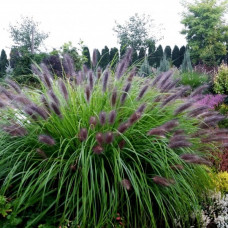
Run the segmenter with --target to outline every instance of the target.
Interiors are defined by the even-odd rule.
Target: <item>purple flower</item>
[[[172,179],[168,179],[160,176],[154,176],[156,177],[152,178],[154,182],[155,183],[162,186],[167,187],[168,187],[175,183],[176,182]]]
[[[225,97],[225,95],[223,95],[219,94],[215,95],[208,94],[203,96],[202,95],[200,96],[198,94],[198,98],[199,97],[201,98],[196,102],[196,104],[206,106],[211,109],[213,109],[221,103],[222,103]],[[197,99],[197,96],[194,97],[194,98],[196,97]]]
[[[99,116],[100,124],[103,125],[105,124],[106,120],[106,113],[104,112],[100,112]]]
[[[86,140],[88,135],[88,132],[86,128],[81,128],[83,129],[80,129],[79,135],[79,139],[81,142]]]
[[[100,155],[104,150],[102,146],[98,145],[93,147],[93,152],[96,154]]]
[[[109,123],[112,124],[115,122],[116,116],[116,112],[117,111],[113,110],[109,113]]]
[[[55,141],[51,136],[45,135],[40,135],[38,138],[40,142],[45,143],[43,144],[51,145],[49,146],[55,145]]]

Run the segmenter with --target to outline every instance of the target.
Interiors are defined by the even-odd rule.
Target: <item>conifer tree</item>
[[[167,60],[171,60],[171,47],[170,46],[166,46],[164,50],[164,52],[166,56]]]
[[[159,72],[166,72],[170,69],[170,65],[169,61],[168,61],[165,53],[164,53],[162,58],[160,62],[160,65],[158,69]]]
[[[145,52],[145,48],[143,47],[141,47],[139,51],[138,59],[139,61],[143,61],[145,57],[146,53]]]
[[[145,57],[143,62],[139,70],[139,74],[141,77],[145,77],[151,75],[152,73],[152,71],[148,61],[148,59],[149,58]]]
[[[155,43],[154,42],[150,42],[148,50],[148,59],[149,65],[153,67],[155,64],[155,54],[154,56],[155,52]]]
[[[182,72],[192,72],[193,68],[192,67],[190,56],[190,53],[188,49],[186,49],[186,52],[185,52],[183,61],[181,67],[180,67]]]
[[[138,60],[138,55],[136,50],[134,50],[132,54],[132,58],[131,63],[133,64],[137,64]]]
[[[114,67],[119,60],[119,53],[118,48],[114,47],[115,48],[111,48],[110,51],[110,56],[109,54],[110,61],[113,67]]]
[[[186,50],[185,46],[182,46],[180,49],[180,53],[179,51],[180,57],[180,64],[182,64]]]
[[[104,69],[105,69],[107,65],[108,65],[110,61],[109,49],[106,45],[103,50],[102,48],[101,55],[100,66]]]
[[[90,52],[87,46],[84,46],[83,49],[82,53],[86,58],[87,59],[85,63],[85,65],[89,68],[91,68],[91,61]]]
[[[0,77],[3,77],[4,76],[6,72],[6,68],[9,63],[7,59],[7,56],[5,51],[4,48],[1,52],[0,61]]]
[[[155,66],[156,68],[159,67],[161,59],[162,59],[163,55],[163,49],[161,45],[159,45],[156,50],[154,56],[155,54]]]
[[[173,65],[177,67],[178,69],[180,66],[180,51],[178,46],[176,45],[175,45],[173,50],[172,53],[172,61]]]

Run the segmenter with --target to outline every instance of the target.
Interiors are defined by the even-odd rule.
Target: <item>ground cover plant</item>
[[[176,220],[184,227],[189,227],[191,220],[189,215],[195,213],[196,218],[200,219],[200,204],[208,190],[213,184],[205,166],[211,164],[209,160],[212,155],[208,152],[214,148],[214,142],[220,146],[220,141],[227,138],[227,130],[212,130],[223,117],[217,113],[209,111],[208,107],[195,105],[196,95],[202,93],[206,86],[200,87],[189,95],[191,88],[187,86],[176,87],[178,81],[172,79],[172,71],[165,72],[152,79],[137,77],[134,68],[128,68],[132,53],[130,49],[117,66],[116,70],[112,71],[107,67],[103,73],[98,67],[94,72],[86,68],[76,74],[73,69],[72,61],[66,56],[65,62],[68,66],[71,77],[56,79],[50,73],[45,65],[33,66],[34,72],[40,78],[41,89],[32,91],[21,88],[11,80],[6,81],[9,89],[2,87],[1,91],[8,99],[8,105],[2,99],[0,103],[1,108],[0,161],[0,195],[5,196],[11,203],[11,218],[15,218],[19,215],[25,219],[18,225],[26,227],[34,227],[50,218],[48,223],[55,226],[69,223],[73,227],[115,227],[117,216],[122,226],[131,227],[172,227]],[[36,216],[27,216],[32,211]],[[96,58],[92,62],[95,66]]]

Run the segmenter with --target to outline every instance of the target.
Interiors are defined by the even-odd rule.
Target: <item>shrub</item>
[[[181,73],[178,77],[180,78],[180,84],[184,85],[188,85],[192,87],[193,89],[198,87],[204,84],[209,82],[209,78],[208,75],[204,74],[201,74],[194,71],[190,72],[185,72]]]
[[[218,68],[218,72],[215,76],[214,83],[214,90],[216,93],[223,94],[228,94],[228,66],[225,64],[220,64],[222,65]]]
[[[211,109],[213,109],[217,107],[223,102],[225,97],[224,95],[219,95],[221,94],[216,95],[206,94],[208,95],[199,96],[199,101],[198,99],[197,104],[201,105],[206,106]]]
[[[39,76],[41,81],[41,91],[26,91],[26,95],[12,80],[7,82],[11,90],[1,89],[8,98],[11,104],[7,108],[5,103],[1,100],[0,169],[0,194],[12,198],[14,204],[12,216],[27,215],[29,211],[34,213],[24,226],[31,227],[43,223],[43,218],[50,218],[55,226],[71,221],[72,227],[107,227],[115,225],[118,212],[125,226],[140,227],[171,227],[174,222],[174,218],[178,217],[183,227],[189,227],[190,213],[196,213],[205,194],[212,183],[206,169],[201,164],[210,165],[207,144],[213,149],[213,141],[221,141],[207,129],[214,127],[222,117],[218,115],[207,116],[211,113],[204,107],[191,106],[194,102],[194,95],[201,92],[203,87],[192,93],[184,104],[181,98],[190,87],[175,88],[176,82],[171,81],[172,71],[163,73],[152,80],[136,77],[132,71],[128,72],[127,66],[130,61],[130,50],[117,66],[116,72],[112,73],[107,69],[103,72],[80,72],[74,77],[74,81],[64,80],[54,80],[45,67],[41,64],[42,73],[36,72]]]

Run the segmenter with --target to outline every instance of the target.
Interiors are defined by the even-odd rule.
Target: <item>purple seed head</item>
[[[188,113],[188,116],[193,117],[195,117],[203,113],[208,110],[208,107],[206,106],[202,106],[195,108]]]
[[[47,112],[42,108],[37,106],[38,105],[32,104],[27,107],[29,108],[35,112],[41,117],[45,120],[48,118]]]
[[[165,106],[166,105],[170,102],[176,100],[178,98],[178,94],[177,93],[172,95],[171,95],[164,100],[161,105],[161,106]]]
[[[99,66],[97,69],[96,75],[98,80],[101,78],[102,72],[102,70]]]
[[[49,90],[49,95],[51,98],[55,103],[55,104],[59,106],[60,104],[59,100],[53,91],[54,90]]]
[[[42,81],[42,74],[40,70],[39,70],[35,64],[31,64],[31,68],[33,73],[34,74],[38,76],[39,76],[39,77]]]
[[[75,70],[74,64],[73,60],[69,54],[64,54],[63,57],[63,67],[67,77],[75,76],[76,75]]]
[[[123,149],[126,143],[124,140],[121,140],[118,144],[119,148],[122,149]]]
[[[116,117],[116,112],[117,111],[113,110],[109,113],[109,122],[110,124],[114,124]]]
[[[121,185],[128,191],[131,190],[132,187],[131,183],[128,179],[124,179],[121,181]]]
[[[103,134],[99,132],[99,133],[96,134],[96,140],[99,145],[100,145],[104,143],[104,139]]]
[[[104,150],[102,146],[98,145],[93,147],[93,152],[98,155],[100,155]]]
[[[181,113],[193,105],[193,103],[189,102],[184,104],[183,104],[177,108],[174,112],[174,115],[177,115]]]
[[[20,86],[15,82],[9,79],[6,79],[6,81],[10,87],[14,89],[16,93],[20,94],[21,92]]]
[[[134,67],[129,74],[129,75],[127,79],[128,82],[132,82],[133,78],[136,74],[136,67]]]
[[[88,74],[89,81],[89,85],[91,92],[93,89],[94,85],[94,81],[93,77],[94,79],[93,72],[91,71],[89,71],[89,76]]]
[[[124,105],[125,99],[126,101],[127,94],[129,91],[131,87],[131,83],[128,83],[125,87],[123,91],[123,93],[120,99],[122,105],[123,103]]]
[[[97,120],[95,116],[91,116],[89,122],[90,126],[93,128],[96,126],[97,122]]]
[[[145,85],[141,90],[137,98],[137,100],[140,100],[142,98],[149,87],[148,85]]]
[[[97,49],[95,49],[93,50],[92,63],[92,64],[95,69],[97,62]]]
[[[191,145],[192,144],[188,142],[185,140],[181,140],[183,141],[170,142],[169,147],[173,149],[173,148],[177,148],[190,147]]]
[[[103,112],[100,112],[99,116],[100,124],[103,125],[106,123],[106,113],[102,111]]]
[[[30,108],[29,107],[25,107],[24,109],[25,113],[29,115],[32,119],[36,121],[37,120],[37,116],[36,116],[34,111]]]
[[[110,144],[113,142],[114,138],[114,136],[112,132],[107,132],[105,135],[105,143]]]
[[[81,130],[80,128],[79,136],[79,140],[82,142],[86,140],[88,135],[88,132],[86,128],[82,128]]]
[[[199,87],[195,90],[194,90],[190,96],[191,97],[193,97],[200,94],[208,88],[208,85],[203,85]]]
[[[29,105],[33,103],[28,99],[28,98],[23,95],[19,95],[14,98],[14,102],[15,102],[25,105]]]
[[[161,79],[163,77],[164,73],[159,74],[158,76],[156,76],[151,85],[151,86],[155,86]]]
[[[108,81],[109,75],[110,74],[109,70],[106,70],[103,77],[103,88],[102,89],[104,93],[106,92],[107,88]]]
[[[49,114],[50,110],[49,104],[45,96],[43,95],[41,95],[40,99],[43,105],[46,109],[46,110]]]
[[[115,76],[117,80],[119,80],[125,72],[126,70],[126,66],[125,68],[127,60],[125,57],[124,59],[123,59],[118,63],[116,72]]]
[[[65,84],[61,78],[59,81],[59,86],[61,91],[64,96],[65,100],[68,100],[69,97],[67,89]]]
[[[41,62],[41,66],[40,64],[43,74],[43,80],[47,87],[50,89],[52,88],[52,77],[46,65],[42,63]]]
[[[160,176],[154,176],[156,177],[152,178],[154,182],[155,183],[162,186],[167,187],[168,187],[175,183],[176,182],[172,179],[168,179]]]
[[[83,65],[83,76],[84,78],[86,74],[87,76],[88,70],[88,69],[86,65]]]
[[[56,104],[57,103],[52,102],[51,105],[52,110],[60,117],[62,117],[62,116],[61,112],[59,108]]]
[[[40,135],[38,138],[39,142],[52,146],[53,145],[55,145],[55,141],[51,136],[47,135]]]
[[[43,159],[47,159],[48,158],[45,152],[39,148],[36,150],[38,155],[42,157]]]
[[[170,121],[169,121],[163,124],[162,127],[163,128],[167,131],[169,131],[178,126],[179,124],[180,123],[176,120],[172,120]]]
[[[136,113],[133,113],[130,117],[128,121],[129,123],[129,125],[131,125],[137,121],[141,118],[142,113],[138,112],[134,112]]]
[[[117,99],[117,89],[115,88],[114,87],[111,98],[111,103],[112,107],[115,106]]]
[[[89,85],[88,84],[85,88],[85,94],[87,102],[91,101],[90,100],[90,98],[91,94]]]
[[[183,170],[184,169],[183,165],[177,164],[175,165],[170,166],[171,169],[176,170]]]
[[[10,100],[13,100],[15,97],[15,95],[9,91],[4,88],[1,88],[1,92]]]
[[[137,112],[142,113],[143,113],[146,107],[146,106],[145,102],[144,104],[140,105],[138,109],[137,108]]]
[[[11,125],[2,127],[4,128],[2,129],[10,135],[14,137],[16,137],[21,136],[21,137],[26,135],[27,134],[27,130],[18,124],[13,124]]]
[[[120,124],[120,125],[117,130],[118,130],[119,133],[124,133],[129,127],[129,123],[124,123]]]
[[[166,132],[164,128],[158,127],[156,128],[154,128],[150,130],[147,134],[148,135],[152,135],[165,136]]]

